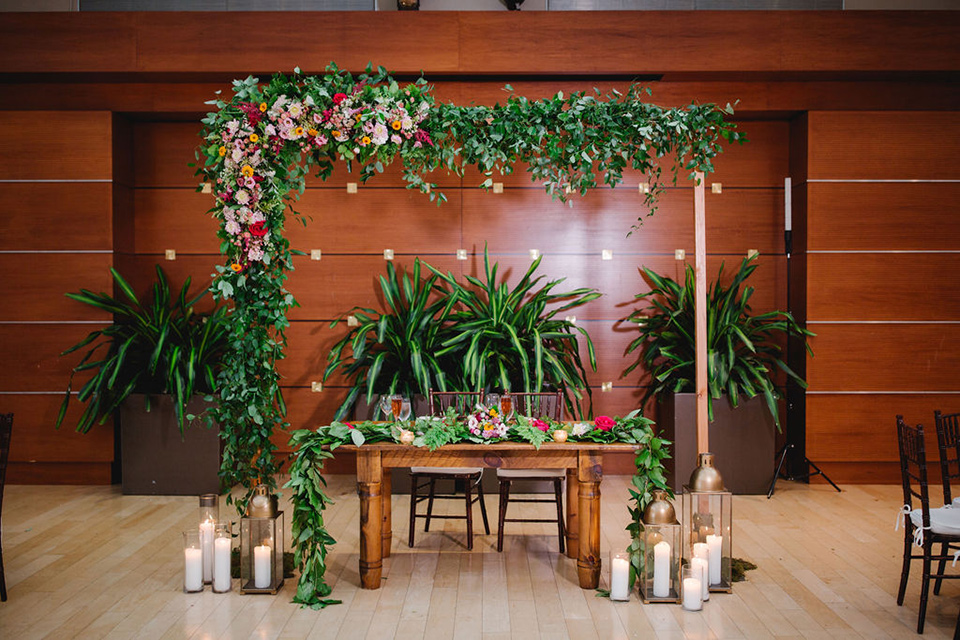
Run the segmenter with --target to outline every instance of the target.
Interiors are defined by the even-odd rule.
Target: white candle
[[[694,577],[685,577],[683,581],[682,606],[684,610],[697,611],[702,610],[701,581]]]
[[[214,571],[213,590],[219,592],[225,592],[230,590],[231,584],[231,542],[230,538],[224,537],[215,539],[214,564]]]
[[[202,551],[198,548],[188,548],[184,549],[185,561],[184,591],[199,591],[203,589],[202,572]]]
[[[702,566],[702,577],[701,575],[703,598],[704,602],[709,600],[709,549],[707,543],[694,543],[693,548],[694,560],[699,559],[701,562],[693,566]]]
[[[215,523],[210,519],[201,523],[199,529],[200,540],[202,552],[203,580],[206,584],[212,582],[213,578],[214,527]]]
[[[708,569],[709,565],[707,559],[696,557],[691,560],[691,566],[693,567],[695,575],[699,575],[702,589],[701,597],[703,601],[709,601]]]
[[[707,543],[709,551],[709,585],[717,585],[721,583],[722,536],[718,535],[707,535]]]
[[[670,566],[671,562],[670,553],[671,549],[669,543],[664,540],[654,546],[653,596],[659,598],[665,598],[669,596],[670,573]]]
[[[622,557],[613,557],[611,564],[611,581],[610,600],[629,600],[629,571],[630,563],[628,558]]]
[[[254,587],[260,589],[269,588],[271,581],[271,556],[272,548],[265,544],[254,548]]]

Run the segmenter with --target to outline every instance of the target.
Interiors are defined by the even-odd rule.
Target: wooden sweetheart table
[[[452,467],[478,467],[512,469],[549,468],[566,468],[567,489],[566,550],[567,557],[576,558],[580,585],[584,589],[597,589],[601,569],[600,548],[600,484],[602,480],[602,452],[634,452],[639,445],[622,443],[606,444],[590,442],[566,443],[543,443],[538,451],[532,444],[509,442],[491,444],[450,444],[431,452],[428,448],[390,443],[339,446],[337,450],[354,451],[357,457],[357,476],[360,500],[360,551],[359,570],[363,589],[378,589],[381,585],[383,557],[389,557],[392,537],[391,494],[391,468],[419,466]]]

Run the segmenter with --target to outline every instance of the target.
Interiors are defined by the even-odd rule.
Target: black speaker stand
[[[792,481],[806,479],[820,474],[833,488],[841,493],[841,489],[814,463],[804,456],[804,462],[815,470],[815,471],[797,475],[788,476],[782,475],[782,470],[788,451],[795,446],[792,442],[784,445],[778,453],[779,461],[775,475],[768,491],[767,498],[770,499],[773,495],[775,491],[777,482],[781,477],[788,481]]]

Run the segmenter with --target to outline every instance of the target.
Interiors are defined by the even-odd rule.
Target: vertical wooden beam
[[[392,474],[390,468],[382,468],[381,498],[382,512],[382,557],[387,558],[391,556],[392,536]]]
[[[566,478],[567,482],[566,491],[567,514],[566,517],[566,553],[567,557],[574,559],[578,558],[579,548],[579,519],[578,515],[579,511],[579,491],[578,468],[568,468],[566,471]]]
[[[578,455],[578,479],[579,527],[578,572],[580,587],[586,589],[594,589],[598,587],[601,568],[600,547],[600,483],[602,479],[601,454],[597,451],[581,450]]]
[[[697,410],[697,440],[698,452],[709,452],[708,389],[707,362],[706,275],[705,220],[705,185],[703,172],[697,172],[694,192],[695,234],[695,347]]]
[[[382,570],[382,500],[381,496],[382,476],[381,457],[379,448],[370,447],[369,449],[357,448],[357,473],[360,502],[360,552],[359,569],[362,589],[377,589],[381,586]]]

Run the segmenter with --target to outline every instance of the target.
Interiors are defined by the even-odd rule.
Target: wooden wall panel
[[[213,196],[186,189],[166,188],[141,188],[134,191],[133,244],[128,251],[140,254],[163,254],[168,249],[173,249],[179,254],[219,254],[218,221],[208,211],[214,203]]]
[[[0,251],[46,251],[91,250],[108,251],[112,248],[111,225],[111,185],[106,183],[0,183],[0,201],[5,202],[5,211],[0,226]],[[65,221],[69,221],[69,233],[63,233]]]
[[[82,462],[78,463],[64,462],[25,462],[11,461],[8,466],[6,478],[6,483],[15,484],[46,485],[50,484],[65,485],[102,485],[111,484],[112,471],[110,462]]]
[[[132,13],[49,12],[41,14],[8,13],[0,23],[0,38],[4,43],[5,54],[0,60],[0,70],[7,72],[29,72],[52,71],[62,72],[91,71],[135,71],[137,58],[137,15]]]
[[[313,429],[331,422],[336,410],[345,398],[348,392],[347,388],[330,386],[324,388],[323,392],[312,392],[310,388],[284,388],[284,398],[287,405],[287,420],[290,424],[290,430],[305,429]],[[289,446],[284,449],[289,451]]]
[[[810,319],[820,321],[854,320],[858,321],[953,320],[960,318],[960,254],[897,253],[893,254],[855,253],[810,253],[808,257],[808,277],[816,286],[810,288],[808,296],[808,315]],[[910,292],[909,297],[899,297],[896,292]]]
[[[109,253],[71,254],[0,254],[0,269],[6,276],[0,282],[0,298],[17,302],[4,305],[0,311],[0,320],[15,321],[57,320],[61,321],[102,320],[106,314],[90,306],[71,300],[64,295],[68,292],[78,292],[82,287],[98,292],[111,290],[112,280],[109,271],[113,258]]]
[[[141,301],[147,303],[152,297],[152,287],[157,278],[156,273],[156,265],[160,265],[172,289],[179,291],[187,277],[191,277],[190,295],[195,296],[209,287],[217,264],[222,264],[223,259],[219,254],[213,255],[202,254],[178,256],[176,260],[166,260],[162,254],[115,254],[115,268],[130,284]],[[213,297],[207,294],[198,305],[198,310],[207,311],[213,307]]]
[[[134,180],[136,188],[153,187],[183,187],[196,188],[200,181],[194,174],[196,169],[187,165],[196,162],[195,151],[202,141],[200,134],[203,125],[198,122],[143,122],[134,124],[133,131]]]
[[[328,363],[327,356],[333,345],[345,335],[349,330],[345,322],[341,322],[335,327],[331,327],[329,322],[292,322],[286,332],[288,343],[286,358],[278,362],[278,370],[283,377],[281,384],[285,387],[310,387],[312,382],[321,382]],[[331,387],[348,384],[345,378],[340,373],[332,374],[325,385]],[[345,348],[344,355],[349,354],[352,350]]]
[[[66,390],[71,370],[81,360],[82,352],[60,358],[60,353],[83,339],[88,333],[104,326],[100,324],[52,324],[0,324],[0,343],[5,346],[7,367],[0,368],[0,391],[15,392],[57,392]],[[78,374],[73,388],[78,389],[88,377]]]
[[[810,341],[815,355],[808,362],[807,379],[811,391],[958,391],[956,372],[960,366],[960,324],[817,324],[811,327],[818,335]]]
[[[956,204],[960,199],[960,184],[956,183],[812,183],[808,185],[810,216],[809,250],[882,250],[919,251],[956,250],[960,245],[960,227],[956,219]]]
[[[807,455],[818,463],[822,461],[837,461],[892,462],[899,461],[895,415],[901,414],[909,424],[923,423],[932,438],[927,440],[928,452],[937,458],[933,411],[938,409],[945,413],[960,412],[960,394],[807,394]]]
[[[957,178],[952,164],[956,149],[960,147],[960,112],[813,112],[809,114],[810,137],[809,156],[809,179],[924,180],[940,179],[947,180]]]
[[[112,176],[111,131],[111,116],[109,112],[23,112],[7,111],[0,114],[0,174],[6,180],[110,180]]]
[[[14,462],[111,462],[113,458],[114,431],[112,421],[108,421],[103,425],[96,425],[86,434],[78,433],[75,428],[85,407],[73,397],[61,428],[56,430],[55,424],[63,394],[12,394],[2,395],[3,412],[14,412],[14,433],[11,441],[10,460]],[[58,385],[66,390],[65,377]]]

